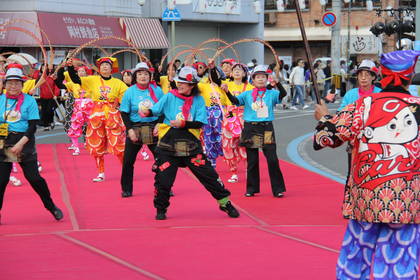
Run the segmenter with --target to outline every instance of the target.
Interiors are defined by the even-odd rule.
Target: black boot
[[[64,217],[63,212],[57,207],[55,205],[53,209],[49,210],[50,212],[58,222],[60,220]]]
[[[121,195],[122,195],[123,198],[131,197],[132,195],[132,193],[128,191],[123,191]]]
[[[157,213],[155,219],[158,220],[165,220],[167,218],[166,215],[166,209],[157,209]]]
[[[230,201],[223,207],[222,206],[218,207],[221,208],[219,209],[225,212],[232,218],[236,218],[240,215],[236,208],[232,205]]]

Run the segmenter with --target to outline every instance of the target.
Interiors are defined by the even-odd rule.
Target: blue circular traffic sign
[[[336,24],[337,19],[335,14],[331,12],[326,12],[322,17],[322,23],[327,26],[332,26]]]

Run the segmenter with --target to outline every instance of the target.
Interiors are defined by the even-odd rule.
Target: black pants
[[[48,127],[53,123],[54,117],[54,111],[56,107],[56,103],[55,103],[54,99],[42,99],[41,97],[40,101],[41,109],[41,122],[42,126],[47,127]]]
[[[134,166],[138,153],[142,147],[142,143],[134,143],[126,136],[125,147],[122,169],[121,182],[122,191],[133,193],[133,184]],[[156,144],[147,145],[150,150],[156,159],[155,152]]]
[[[156,162],[156,167],[155,185],[157,188],[157,192],[155,193],[154,204],[155,208],[164,210],[169,206],[170,192],[176,177],[177,171],[179,167],[188,167],[191,171],[217,201],[230,195],[230,191],[225,188],[219,176],[209,161],[204,154],[194,155],[196,156],[179,157],[164,155],[159,153]]]
[[[54,210],[55,206],[51,198],[50,192],[47,185],[45,179],[40,176],[38,169],[38,165],[36,160],[34,161],[29,161],[21,162],[20,165],[24,173],[25,178],[28,180],[31,186],[39,196],[43,203],[45,208],[49,210]],[[9,181],[12,168],[12,163],[6,162],[0,162],[0,209],[2,208],[4,195],[6,187]]]
[[[267,162],[272,190],[273,196],[280,192],[285,192],[286,190],[284,181],[282,173],[279,166],[278,158],[276,152],[276,144],[264,145],[266,146],[262,149]],[[252,194],[260,192],[260,185],[259,162],[259,153],[257,148],[246,148],[247,156],[247,181],[246,192]]]

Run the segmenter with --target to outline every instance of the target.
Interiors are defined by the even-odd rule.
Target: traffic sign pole
[[[322,17],[322,23],[326,26],[331,27],[335,25],[337,21],[337,17],[334,13],[330,12],[326,12]]]
[[[171,21],[171,49],[174,50],[175,44],[175,21],[181,21],[181,17],[180,13],[178,9],[174,8],[171,10],[167,8],[166,8],[163,13],[162,16],[162,21]],[[176,54],[172,53],[171,56],[173,56]]]
[[[331,39],[331,60],[332,58],[331,66],[331,74],[334,78],[338,76],[336,75],[340,75],[340,69],[341,47],[341,10],[341,4],[342,6],[341,0],[332,0],[332,10],[336,18],[334,25],[332,26]],[[340,85],[336,85],[336,89],[340,88]],[[338,78],[335,78],[336,80],[337,82]]]
[[[175,46],[175,21],[171,21],[171,46],[173,50]],[[175,55],[174,53],[173,55]]]

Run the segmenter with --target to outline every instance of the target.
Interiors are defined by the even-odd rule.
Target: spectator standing
[[[290,81],[290,85],[295,88],[295,93],[293,98],[292,105],[290,108],[294,110],[298,110],[297,105],[300,104],[304,107],[302,108],[305,109],[309,107],[307,104],[306,106],[304,101],[305,83],[305,78],[304,67],[305,63],[303,59],[299,59],[296,67],[294,67],[291,74],[289,79]]]

